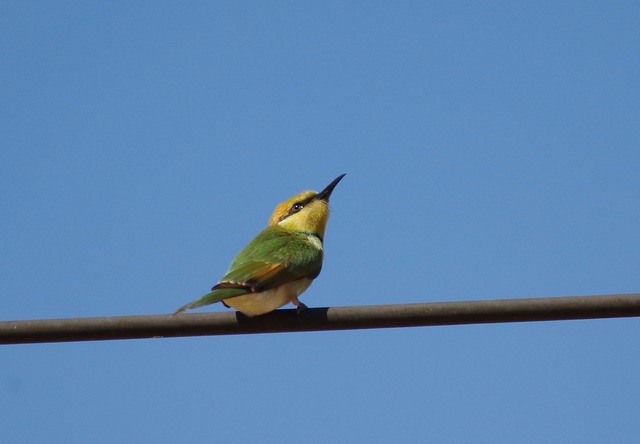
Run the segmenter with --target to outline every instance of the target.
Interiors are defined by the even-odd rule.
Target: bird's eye
[[[291,211],[294,213],[299,211],[303,209],[304,207],[304,205],[300,203],[296,203],[291,207]]]

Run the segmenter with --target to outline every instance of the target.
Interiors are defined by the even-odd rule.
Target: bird
[[[218,302],[235,309],[250,317],[266,314],[289,303],[293,304],[299,311],[308,308],[297,298],[306,290],[320,273],[323,262],[323,242],[329,214],[329,199],[335,187],[346,174],[341,174],[320,192],[304,191],[277,205],[266,228],[262,231],[242,250],[236,255],[226,273],[210,292],[178,309],[173,315]]]

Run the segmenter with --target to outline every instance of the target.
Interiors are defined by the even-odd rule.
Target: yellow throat
[[[325,232],[327,223],[329,216],[329,206],[326,200],[317,198],[319,193],[312,191],[305,191],[283,202],[277,206],[269,221],[269,225],[278,225],[296,231],[314,233],[323,239]]]

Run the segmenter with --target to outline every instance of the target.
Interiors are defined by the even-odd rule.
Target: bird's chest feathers
[[[318,250],[323,251],[323,244],[322,242],[317,235],[313,234],[307,234],[306,237],[307,242],[309,242],[314,248]]]

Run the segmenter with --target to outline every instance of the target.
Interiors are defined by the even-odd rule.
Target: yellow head
[[[269,221],[269,225],[279,225],[297,231],[303,231],[317,234],[321,239],[324,237],[326,226],[329,216],[329,198],[333,190],[338,183],[346,174],[342,174],[327,186],[324,190],[319,193],[312,191],[306,191],[297,195],[278,205],[275,210]]]

